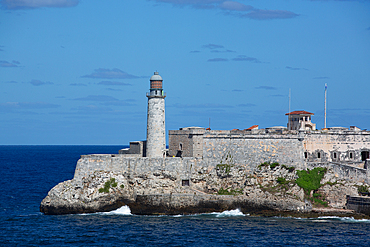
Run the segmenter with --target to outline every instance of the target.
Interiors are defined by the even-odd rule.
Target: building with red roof
[[[295,111],[288,113],[284,114],[288,116],[288,122],[287,126],[288,130],[298,130],[302,128],[305,130],[316,130],[316,124],[312,123],[311,120],[311,116],[314,115],[313,113],[305,111],[301,110],[303,111]]]

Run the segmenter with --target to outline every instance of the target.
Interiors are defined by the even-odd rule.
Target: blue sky
[[[370,130],[370,1],[302,0],[241,0],[237,1],[203,0],[137,0],[133,1],[111,0],[0,0],[0,19],[0,144],[127,144],[131,141],[146,139],[147,92],[149,91],[149,79],[155,70],[162,76],[166,98],[166,130],[190,126],[208,127],[210,119],[212,129],[244,129],[256,124],[262,128],[274,126],[286,126],[289,107],[289,89],[291,89],[291,110],[305,110],[315,113],[312,120],[321,129],[324,124],[324,84],[328,83],[327,126],[348,126],[353,125]]]

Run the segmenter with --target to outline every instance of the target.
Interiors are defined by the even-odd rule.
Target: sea
[[[327,217],[306,219],[302,218],[272,217],[254,217],[242,213],[237,208],[230,211],[191,215],[181,215],[145,216],[131,214],[130,208],[126,206],[110,212],[89,214],[65,215],[44,215],[39,212],[40,203],[52,187],[65,180],[72,179],[77,161],[82,154],[107,153],[116,153],[126,146],[93,146],[89,145],[81,146],[40,145],[30,146],[2,145],[0,151],[0,246],[266,246],[370,246],[370,221],[343,217]]]

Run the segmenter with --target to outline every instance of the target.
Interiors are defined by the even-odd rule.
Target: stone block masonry
[[[299,141],[297,135],[260,134],[245,134],[233,133],[233,131],[207,131],[203,137],[203,157],[213,159],[220,160],[224,159],[228,155],[232,155],[234,164],[249,164],[253,168],[264,162],[276,162],[301,169],[305,169],[305,163],[303,157],[303,143]]]
[[[166,148],[165,129],[165,102],[164,100],[165,96],[148,96],[148,105],[147,128],[147,142],[146,157],[163,157]]]

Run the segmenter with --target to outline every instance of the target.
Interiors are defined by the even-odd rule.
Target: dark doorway
[[[182,157],[182,151],[180,150],[178,150],[176,156],[177,157]]]
[[[361,154],[362,161],[366,161],[366,159],[369,159],[369,151],[362,151]]]
[[[182,186],[189,186],[190,184],[189,185],[189,180],[182,180]]]

